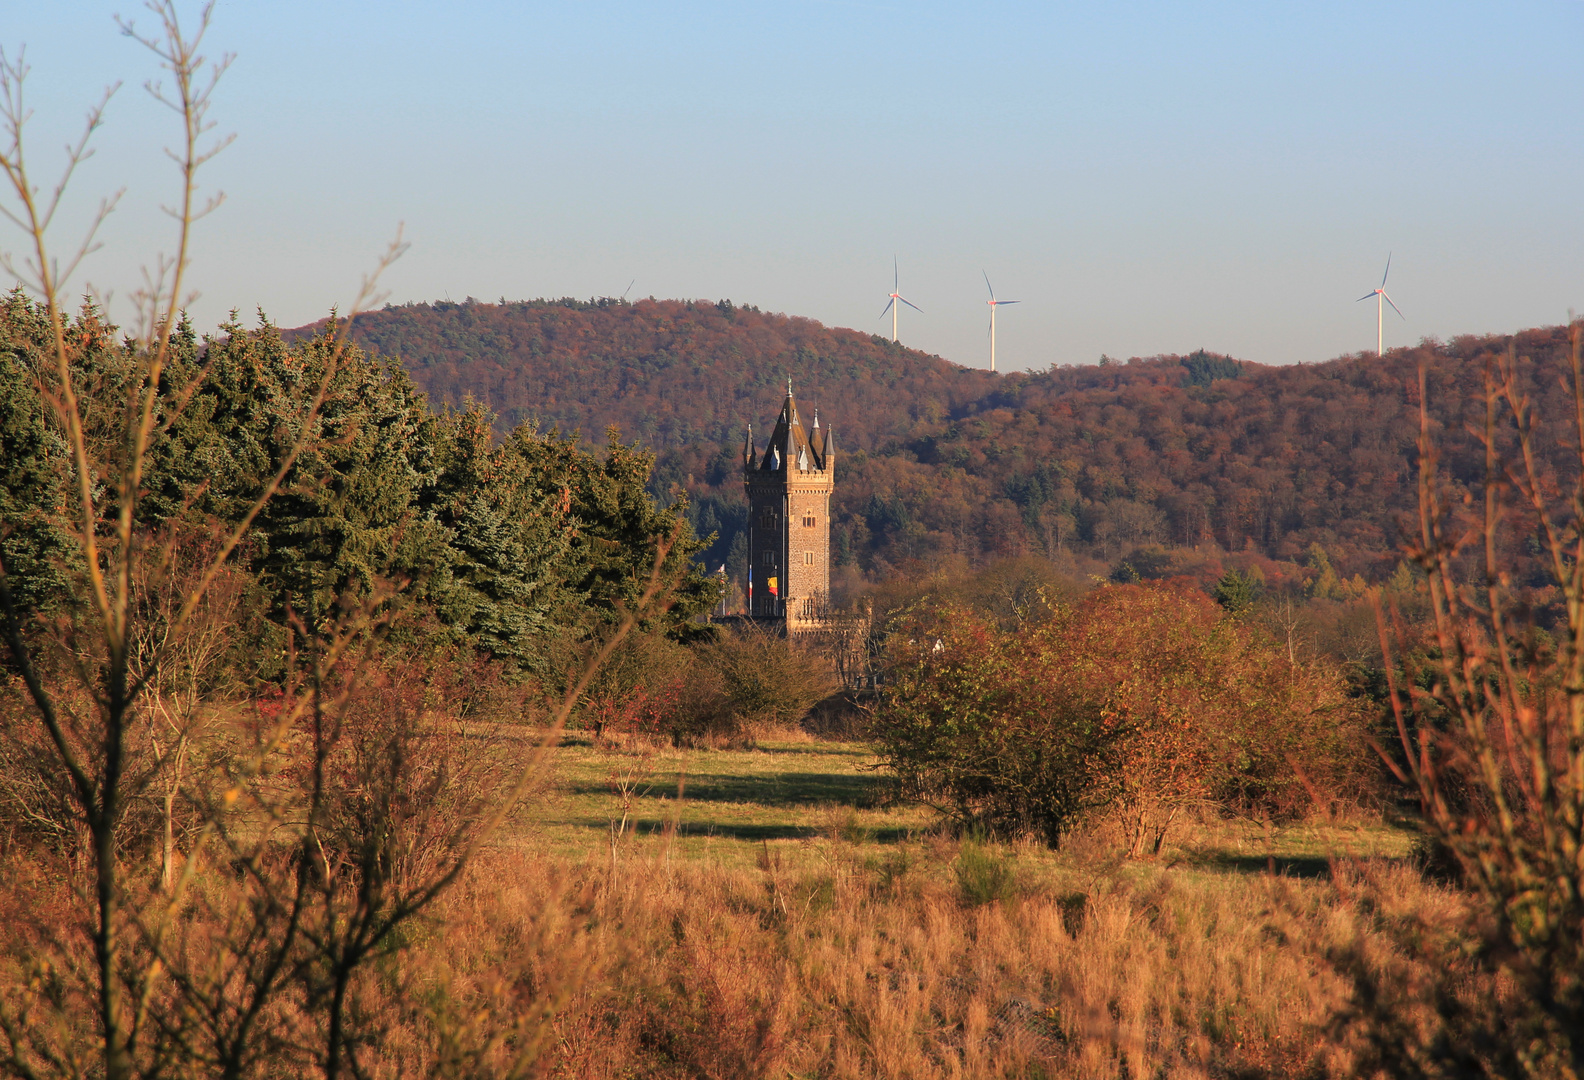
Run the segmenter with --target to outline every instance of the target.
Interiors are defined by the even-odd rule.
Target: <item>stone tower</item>
[[[822,428],[816,413],[812,428],[806,432],[789,382],[787,395],[762,458],[757,455],[750,427],[743,449],[744,480],[749,503],[750,617],[784,620],[789,633],[815,626],[826,616],[830,577],[830,537],[829,504],[833,487],[835,450],[830,428]]]

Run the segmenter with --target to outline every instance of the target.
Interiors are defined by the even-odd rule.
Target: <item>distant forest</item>
[[[873,336],[731,302],[564,300],[490,304],[479,302],[394,305],[359,318],[355,336],[366,349],[398,360],[436,403],[480,402],[494,411],[503,432],[525,421],[601,443],[612,425],[659,455],[652,483],[658,496],[685,493],[696,530],[717,539],[699,557],[711,566],[740,559],[746,507],[737,468],[746,425],[762,440],[791,378],[803,409],[834,431],[838,454],[833,537],[837,564],[872,581],[1031,553],[1148,577],[1183,573],[1212,581],[1224,563],[1260,567],[1264,577],[1314,573],[1323,561],[1338,582],[1381,582],[1396,569],[1398,543],[1415,501],[1417,367],[1426,367],[1432,412],[1455,485],[1477,480],[1484,462],[1468,426],[1481,418],[1447,412],[1477,399],[1485,360],[1514,345],[1521,356],[1550,356],[1565,347],[1565,328],[1544,328],[1506,337],[1471,338],[1276,368],[1202,351],[1002,375],[963,367]],[[1541,421],[1567,413],[1553,386],[1534,391]],[[1520,555],[1527,538],[1509,538]]]

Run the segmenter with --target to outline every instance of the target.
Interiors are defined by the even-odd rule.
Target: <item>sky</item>
[[[1584,2],[1288,3],[588,3],[220,1],[206,44],[208,55],[236,54],[213,94],[215,134],[236,136],[200,178],[226,202],[200,225],[194,243],[195,321],[211,328],[234,309],[294,327],[349,304],[399,226],[411,246],[381,281],[390,302],[614,295],[724,299],[889,336],[893,257],[901,272],[901,341],[971,367],[988,363],[986,273],[1000,298],[1021,301],[997,315],[998,366],[1008,370],[1206,349],[1264,363],[1314,362],[1375,347],[1375,289],[1390,255],[1386,347],[1562,323],[1584,300]],[[174,245],[161,205],[174,197],[176,120],[142,90],[158,61],[116,28],[117,13],[153,29],[134,0],[7,4],[0,35],[8,57],[26,45],[30,162],[46,186],[99,91],[121,82],[51,237],[64,252],[103,193],[126,191],[73,287],[107,294],[112,317],[128,320],[141,269]],[[23,238],[7,225],[0,246],[15,252]]]

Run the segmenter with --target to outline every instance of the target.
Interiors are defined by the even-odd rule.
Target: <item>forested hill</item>
[[[504,428],[529,420],[599,440],[609,424],[658,451],[657,488],[678,484],[690,492],[697,528],[722,535],[706,559],[725,560],[745,515],[737,461],[746,422],[763,438],[791,376],[801,402],[835,431],[839,452],[834,537],[837,561],[876,576],[1015,554],[1037,553],[1113,566],[1128,558],[1142,572],[1216,574],[1224,561],[1261,564],[1264,574],[1312,571],[1317,543],[1343,579],[1379,580],[1393,570],[1403,521],[1414,504],[1415,371],[1422,362],[1430,372],[1431,404],[1455,474],[1470,479],[1480,463],[1465,434],[1486,359],[1515,344],[1520,354],[1549,362],[1566,348],[1563,327],[1453,342],[1289,367],[1269,367],[1202,352],[1027,373],[990,374],[894,345],[883,338],[722,302],[570,300],[394,306],[360,317],[355,336],[371,350],[397,357],[433,400],[456,403],[469,395],[497,410]],[[1565,414],[1553,375],[1535,383],[1541,413]]]
[[[741,442],[745,423],[763,427],[773,420],[789,376],[801,401],[841,427],[837,436],[851,449],[871,448],[914,435],[917,419],[969,411],[998,387],[996,377],[895,345],[883,338],[724,302],[564,300],[498,304],[473,303],[394,306],[360,316],[355,329],[359,342],[374,351],[399,358],[433,399],[456,404],[469,395],[493,407],[506,429],[528,421],[600,439],[609,424],[659,452],[694,443]]]

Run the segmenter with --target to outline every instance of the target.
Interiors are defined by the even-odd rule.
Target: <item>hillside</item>
[[[610,424],[659,452],[699,443],[741,442],[745,423],[765,424],[774,414],[790,375],[801,400],[823,408],[849,448],[868,449],[915,434],[917,420],[958,413],[991,394],[999,383],[990,373],[971,371],[876,337],[734,305],[675,301],[564,301],[493,304],[474,303],[393,306],[359,317],[356,338],[372,351],[401,358],[420,385],[436,400],[455,403],[470,395],[492,406],[506,429],[525,422],[583,432],[596,440]]]
[[[370,350],[400,359],[419,386],[439,402],[483,401],[498,413],[503,428],[527,421],[596,438],[610,425],[659,452],[655,486],[687,489],[699,530],[722,534],[706,559],[726,560],[745,511],[735,467],[746,423],[763,435],[790,375],[805,406],[817,407],[841,449],[835,512],[837,559],[872,578],[1029,552],[1111,566],[1127,556],[1145,572],[1217,573],[1225,556],[1291,566],[1318,542],[1342,576],[1378,580],[1393,571],[1399,534],[1414,500],[1416,368],[1430,371],[1431,401],[1456,476],[1471,479],[1480,465],[1465,430],[1485,359],[1514,344],[1522,355],[1550,356],[1566,342],[1561,327],[1445,343],[1290,367],[1271,367],[1200,353],[1026,373],[990,374],[897,346],[882,338],[727,303],[601,300],[405,305],[362,316],[355,336]],[[1541,414],[1564,410],[1549,382],[1536,391]]]

